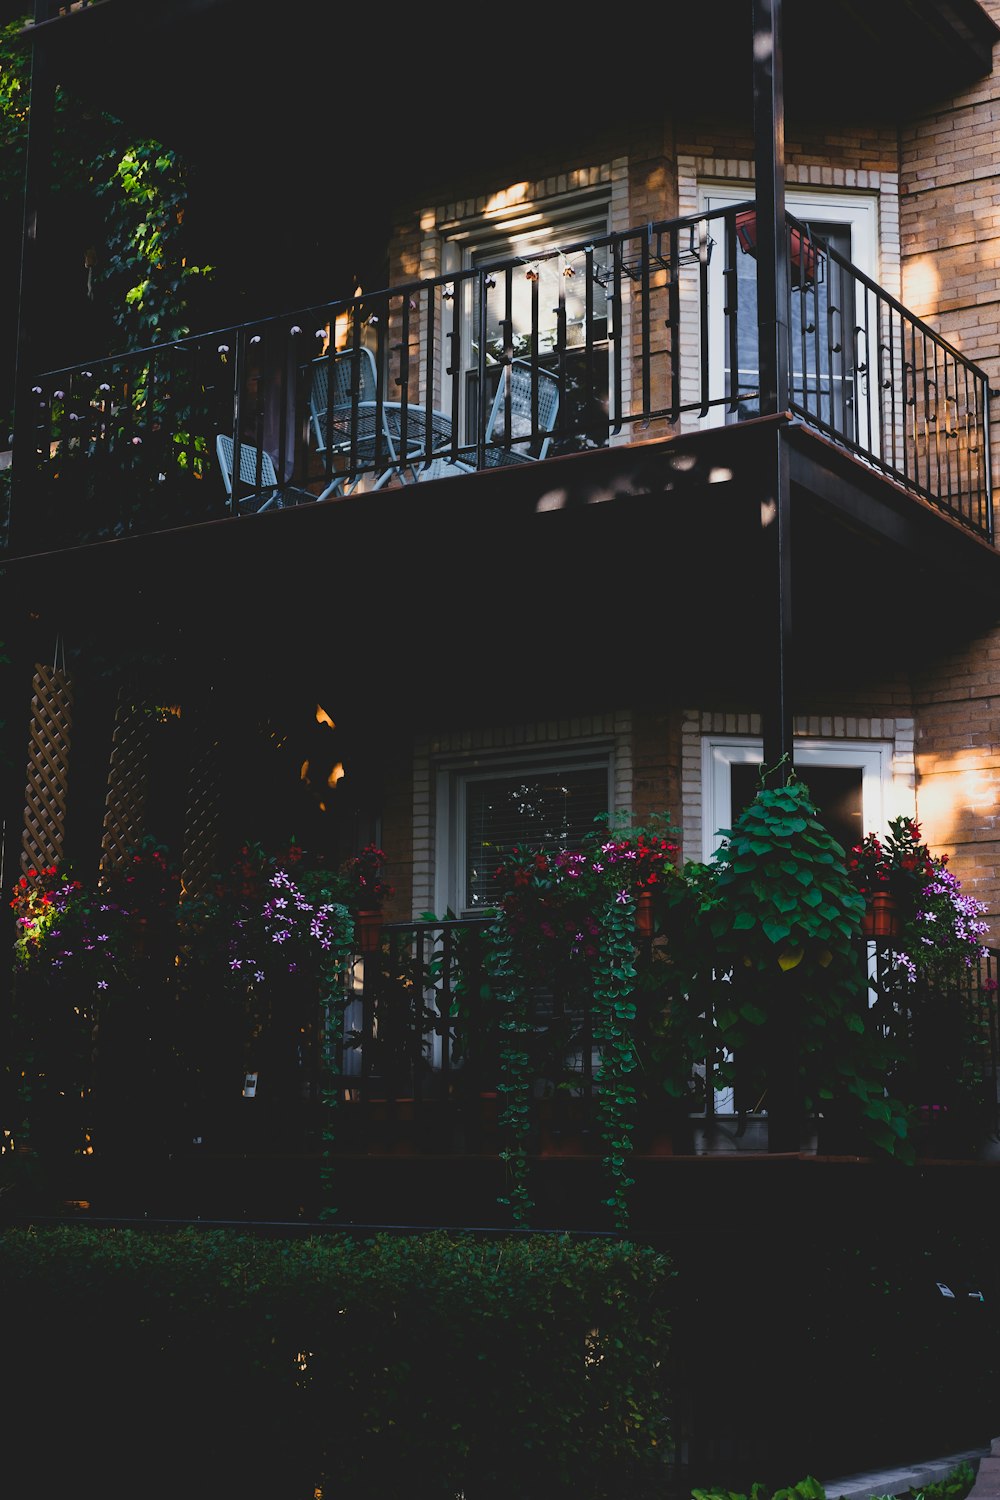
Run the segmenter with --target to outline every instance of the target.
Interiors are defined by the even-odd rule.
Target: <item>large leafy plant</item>
[[[844,851],[822,823],[806,786],[791,772],[784,785],[769,787],[764,773],[755,798],[724,836],[710,867],[689,873],[698,888],[700,919],[714,955],[713,1003],[716,1032],[728,1058],[729,1077],[743,1099],[766,1109],[773,1118],[779,1108],[804,1121],[810,1113],[850,1109],[871,1142],[891,1156],[910,1158],[905,1109],[886,1095],[884,1085],[891,1063],[887,1041],[869,1019],[867,980],[857,939],[864,900],[846,871]]]

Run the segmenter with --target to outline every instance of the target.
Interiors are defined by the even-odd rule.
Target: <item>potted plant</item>
[[[865,899],[865,910],[862,916],[862,930],[865,936],[879,938],[895,937],[912,914],[920,891],[933,874],[934,864],[927,845],[920,839],[920,825],[908,817],[900,816],[890,821],[888,835],[883,839],[873,832],[867,833],[861,842],[849,851],[846,862],[849,875],[855,887]]]
[[[948,855],[932,855],[915,820],[896,818],[884,842],[871,833],[849,855],[851,877],[869,904],[867,916],[879,900],[892,904],[892,927],[879,932],[870,915],[865,934],[887,939],[880,949],[877,983],[882,994],[887,1025],[893,1031],[896,1053],[891,1075],[893,1090],[913,1108],[913,1129],[921,1154],[969,1155],[981,1138],[986,1104],[984,1081],[990,1071],[988,980],[980,982],[980,962],[988,951],[982,946],[988,930],[984,903],[963,893],[960,880],[948,869]]]
[[[386,856],[382,850],[373,843],[369,843],[356,855],[345,861],[340,870],[341,880],[340,895],[354,916],[359,949],[362,953],[369,954],[377,951],[381,942],[384,902],[394,894],[394,889],[386,880],[384,874]]]
[[[932,855],[917,822],[904,816],[891,820],[885,840],[870,832],[848,854],[847,869],[854,886],[867,901],[861,927],[866,936],[893,938],[892,963],[914,981],[919,977],[952,978],[974,968],[985,954],[982,941],[989,929],[983,918],[986,904],[963,894],[960,881],[948,868],[948,855]]]

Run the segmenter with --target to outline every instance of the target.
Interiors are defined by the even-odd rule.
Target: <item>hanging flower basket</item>
[[[792,228],[790,234],[790,259],[793,270],[797,273],[795,285],[799,286],[815,282],[822,265],[818,249],[811,239],[803,236],[798,229]],[[757,241],[757,215],[755,210],[746,210],[736,215],[736,236],[742,250],[755,257]]]
[[[887,891],[875,891],[870,895],[866,910],[862,917],[861,924],[862,933],[867,938],[893,938],[899,935],[902,925],[897,898]]]

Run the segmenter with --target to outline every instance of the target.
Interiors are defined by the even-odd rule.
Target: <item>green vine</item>
[[[508,1143],[500,1153],[507,1170],[509,1191],[497,1201],[511,1210],[515,1227],[528,1227],[534,1204],[528,1190],[527,1142],[530,1126],[531,1063],[525,1044],[527,1025],[526,981],[522,970],[515,957],[514,945],[507,923],[502,920],[490,926],[486,935],[486,968],[494,987],[499,1014],[500,1046],[498,1092],[500,1102],[499,1125],[506,1132]]]
[[[354,947],[354,919],[344,905],[336,902],[329,907],[333,941],[320,966],[321,1072],[319,1093],[322,1109],[319,1219],[325,1222],[338,1214],[334,1199],[334,1150],[337,1134],[337,1112],[342,1090],[338,1087],[340,1052],[343,1036],[343,1022],[347,998],[347,978],[350,960]]]
[[[625,1232],[629,1224],[628,1192],[635,1180],[627,1174],[627,1163],[631,1153],[637,1094],[631,1076],[639,1063],[634,1042],[634,1026],[636,1018],[635,903],[632,897],[625,903],[609,899],[597,915],[600,931],[597,956],[593,970],[593,1014],[594,1038],[599,1048],[598,1089],[598,1116],[604,1149],[602,1164],[610,1179],[610,1195],[605,1201],[617,1230]]]
[[[191,332],[186,317],[194,281],[212,276],[213,267],[190,264],[185,253],[184,217],[188,194],[186,170],[178,155],[151,139],[134,141],[124,149],[114,147],[97,158],[92,179],[94,195],[106,198],[107,251],[100,265],[100,276],[120,289],[119,297],[112,303],[112,319],[125,336],[126,347],[141,348],[156,343],[176,341]]]

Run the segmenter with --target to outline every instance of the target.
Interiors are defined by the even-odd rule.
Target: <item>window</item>
[[[820,255],[816,277],[798,286],[793,269],[789,330],[792,400],[824,425],[849,438],[860,438],[856,381],[861,357],[855,347],[856,326],[866,321],[858,302],[865,300],[859,284],[831,258]],[[758,412],[756,259],[738,247],[735,258],[737,322],[737,369],[732,370],[725,305],[723,254],[715,255],[710,265],[710,333],[712,398],[736,395],[737,410],[730,412],[728,403],[716,409],[711,420],[739,420]],[[786,209],[839,254],[873,278],[877,275],[877,198],[873,194],[819,193],[789,187],[786,191]],[[753,197],[752,184],[703,188],[700,197],[704,209],[718,209]],[[864,432],[864,439],[870,446],[876,434]]]
[[[442,769],[439,778],[439,842],[444,857],[438,860],[438,910],[451,909],[456,915],[468,915],[494,907],[500,895],[494,877],[504,851],[514,844],[576,847],[591,829],[597,816],[608,811],[611,804],[611,751],[603,747],[590,751],[580,751],[528,761],[499,759],[467,768]]]
[[[794,749],[795,771],[809,789],[822,821],[846,851],[868,831],[885,828],[891,792],[893,744],[885,741],[847,741],[797,740]],[[703,859],[709,860],[720,845],[719,829],[728,828],[756,793],[763,747],[759,738],[708,737],[702,743],[702,781],[704,796]]]
[[[463,441],[476,441],[475,421],[479,406],[480,344],[485,343],[487,383],[484,399],[487,410],[496,390],[507,329],[515,357],[529,354],[536,342],[541,364],[555,370],[561,325],[568,389],[561,396],[561,423],[571,432],[587,432],[592,446],[607,440],[607,325],[605,297],[600,287],[590,287],[590,336],[597,355],[593,369],[584,370],[588,309],[588,293],[584,253],[570,249],[600,240],[609,233],[609,201],[603,192],[545,204],[530,202],[448,237],[444,245],[443,272],[484,269],[505,261],[515,262],[510,274],[489,274],[482,282],[474,276],[462,282],[461,304],[456,310],[462,359]],[[441,346],[450,365],[450,343],[446,331]],[[477,305],[480,286],[485,296],[482,309]],[[576,391],[588,391],[587,400]]]

